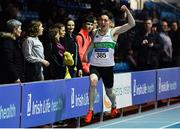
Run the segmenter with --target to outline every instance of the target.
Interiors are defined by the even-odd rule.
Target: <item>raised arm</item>
[[[133,27],[135,26],[135,21],[133,17],[128,8],[127,8],[124,4],[121,8],[122,11],[126,12],[126,13],[128,17],[128,23],[125,24],[121,26],[118,26],[114,28],[113,27],[112,34],[114,38],[114,40],[117,40],[119,34],[123,33],[127,31]]]

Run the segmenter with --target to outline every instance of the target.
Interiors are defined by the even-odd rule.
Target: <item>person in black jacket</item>
[[[71,52],[69,53],[73,54],[74,64],[73,66],[68,66],[68,67],[71,77],[78,77],[82,76],[82,66],[78,50],[78,46],[76,42],[76,35],[73,33],[75,28],[75,23],[73,19],[68,19],[66,23],[66,33],[64,38],[63,45],[65,47],[66,51]]]
[[[171,24],[171,29],[168,33],[171,39],[172,43],[173,52],[172,53],[172,62],[173,60],[172,65],[174,67],[179,67],[180,65],[180,50],[179,52],[180,48],[180,32],[179,25],[177,21],[173,21]]]
[[[50,46],[49,51],[49,55],[48,60],[50,63],[49,71],[50,77],[49,79],[63,79],[65,78],[66,70],[66,66],[64,58],[65,48],[63,46],[60,41],[60,37],[64,37],[65,33],[65,26],[62,24],[61,23],[62,32],[60,35],[60,28],[54,27],[50,28],[48,32],[49,40],[50,41],[49,48]]]
[[[135,36],[135,42],[134,46],[136,52],[137,50],[137,61],[138,69],[141,70],[148,70],[160,68],[159,67],[160,54],[163,48],[163,44],[158,33],[156,32],[152,32],[152,24],[153,26],[152,19],[150,18],[146,18],[144,21],[144,26],[143,30]]]
[[[23,82],[23,57],[22,53],[21,46],[17,40],[18,37],[20,37],[22,31],[21,28],[22,23],[20,21],[13,19],[6,21],[6,31],[0,33],[0,61],[1,59],[0,68],[0,84],[17,83]]]

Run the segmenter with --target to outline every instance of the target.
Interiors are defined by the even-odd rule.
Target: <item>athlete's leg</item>
[[[112,107],[115,108],[116,106],[116,97],[114,93],[113,92],[113,88],[105,88],[106,93],[110,100],[112,104],[111,108]]]
[[[103,70],[101,70],[102,79],[104,83],[106,93],[110,100],[112,104],[111,107],[111,116],[114,117],[116,116],[118,112],[116,108],[116,97],[114,93],[113,92],[114,76],[113,71],[113,67],[105,67],[107,68],[103,68]]]
[[[89,109],[87,114],[85,118],[85,122],[90,123],[92,119],[93,115],[93,108],[95,99],[97,94],[96,87],[99,77],[99,74],[96,68],[97,67],[91,66],[90,67],[90,71],[91,73],[89,77],[90,82],[89,93]]]
[[[98,78],[96,74],[91,74],[90,77],[90,83],[89,96],[89,110],[92,110],[93,112],[93,107],[94,103],[97,93],[96,87],[98,80]]]

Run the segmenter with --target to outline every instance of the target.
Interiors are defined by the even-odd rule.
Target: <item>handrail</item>
[[[170,7],[171,7],[177,11],[180,11],[180,9],[173,5],[168,2],[169,1],[163,0],[158,0],[161,2],[165,4]]]

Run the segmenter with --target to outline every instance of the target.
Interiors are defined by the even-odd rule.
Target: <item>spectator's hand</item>
[[[144,45],[148,44],[148,39],[147,41],[146,39],[142,41],[142,45]]]
[[[91,69],[88,68],[84,69],[84,72],[87,74],[91,73],[90,72],[90,70]]]
[[[78,71],[78,77],[82,77],[83,73],[81,69]]]
[[[77,71],[77,67],[75,65],[74,69],[75,73]]]
[[[17,83],[21,83],[20,79],[18,79],[13,82]]]
[[[151,43],[148,44],[149,47],[153,47],[154,43],[153,42]]]
[[[51,64],[46,60],[43,60],[42,63],[45,67],[47,67]]]

